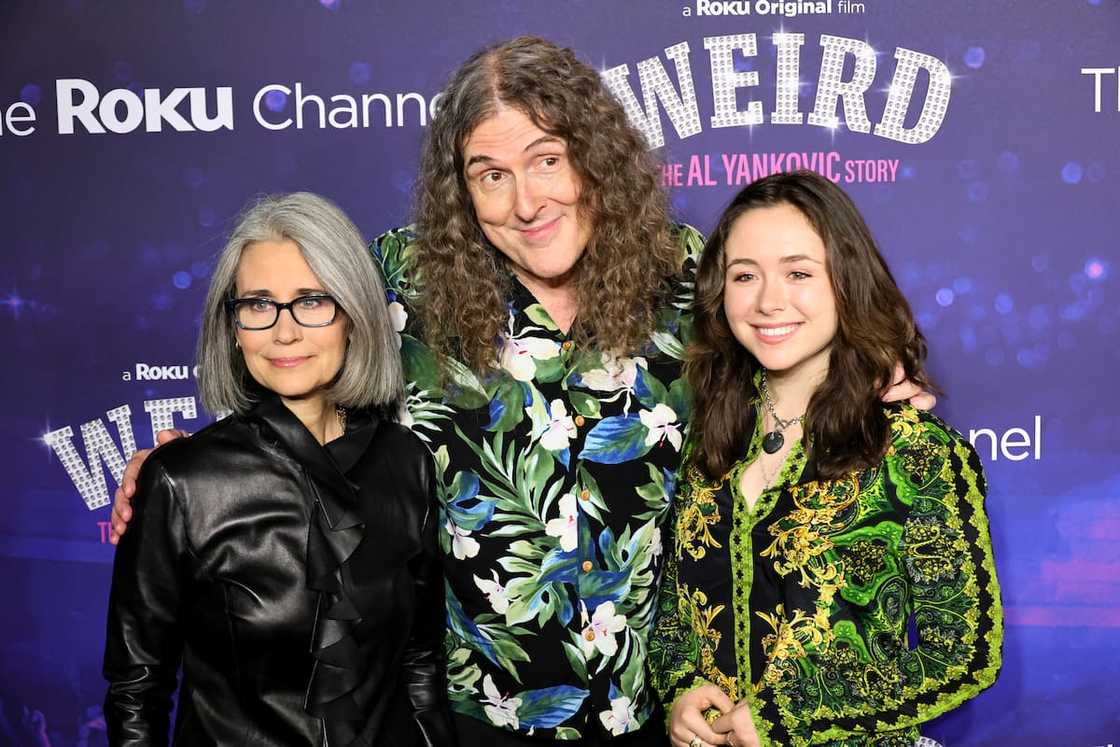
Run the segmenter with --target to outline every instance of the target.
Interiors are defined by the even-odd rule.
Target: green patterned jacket
[[[1002,612],[983,500],[987,489],[979,459],[968,441],[933,415],[903,404],[887,406],[894,440],[880,466],[828,481],[818,480],[800,442],[794,446],[777,481],[749,510],[737,487],[743,470],[757,456],[762,436],[757,427],[745,456],[718,484],[705,479],[695,467],[684,468],[675,502],[675,544],[668,556],[659,604],[660,618],[651,645],[654,684],[669,709],[682,693],[706,682],[718,685],[737,702],[747,698],[763,745],[910,746],[919,736],[918,725],[950,710],[995,682],[1001,660]]]

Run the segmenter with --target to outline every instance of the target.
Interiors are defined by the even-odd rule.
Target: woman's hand
[[[152,448],[135,451],[130,459],[124,471],[120,485],[115,492],[111,520],[110,543],[116,545],[127,530],[127,526],[132,516],[131,500],[135,492],[137,481],[142,464],[152,452]],[[188,436],[187,432],[175,429],[160,431],[157,435],[157,445],[162,445],[178,438]]]
[[[932,410],[937,402],[936,396],[931,392],[925,390],[907,378],[905,371],[900,363],[896,363],[893,378],[893,382],[884,392],[881,397],[882,401],[887,403],[906,400],[914,407],[921,410]]]
[[[725,735],[710,727],[704,717],[704,711],[714,707],[723,713],[721,720],[733,709],[734,705],[728,695],[715,685],[706,684],[689,691],[680,697],[675,703],[671,712],[669,734],[672,747],[701,747],[727,744]]]
[[[743,700],[721,716],[712,725],[712,729],[722,734],[725,741],[722,743],[733,747],[760,747],[761,743],[756,730],[748,701]]]

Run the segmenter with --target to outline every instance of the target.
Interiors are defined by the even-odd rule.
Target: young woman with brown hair
[[[685,373],[695,395],[692,429],[675,500],[675,543],[666,561],[658,627],[652,638],[654,678],[669,713],[670,739],[676,745],[913,745],[920,724],[954,707],[994,682],[1000,665],[1002,615],[983,502],[986,487],[980,462],[967,440],[935,416],[904,403],[885,404],[880,397],[899,362],[907,378],[926,387],[925,341],[856,207],[838,187],[812,171],[773,175],[746,187],[727,207],[700,260],[696,287],[695,334]]]

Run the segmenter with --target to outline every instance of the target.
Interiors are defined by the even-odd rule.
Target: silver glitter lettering
[[[803,116],[798,107],[800,86],[799,73],[799,64],[800,48],[804,42],[804,34],[799,33],[777,32],[772,35],[772,41],[777,50],[776,98],[775,107],[769,121],[774,124],[787,124],[800,125],[803,121]]]
[[[159,431],[170,429],[175,427],[174,417],[176,413],[181,413],[184,419],[190,420],[198,417],[195,397],[179,397],[167,399],[148,400],[144,402],[144,409],[150,415],[152,434],[152,442],[156,444],[156,435]]]
[[[756,35],[751,33],[704,38],[704,46],[709,51],[714,105],[714,113],[710,120],[712,127],[722,128],[762,124],[764,117],[761,102],[753,101],[748,104],[746,111],[740,111],[737,106],[737,90],[742,87],[757,86],[759,82],[759,75],[757,71],[740,72],[735,70],[733,56],[734,50],[741,50],[745,57],[754,57],[757,53]]]
[[[660,60],[656,56],[637,63],[639,78],[645,107],[644,112],[629,82],[629,66],[624,64],[604,71],[602,77],[603,83],[623,107],[633,126],[642,133],[651,149],[661,147],[665,143],[658,102],[663,106],[680,139],[691,137],[702,130],[689,59],[689,44],[683,41],[666,49],[664,54],[675,63],[680,90],[679,95]]]
[[[946,65],[935,57],[903,48],[897,48],[894,55],[898,61],[890,86],[882,120],[876,125],[875,135],[909,144],[919,144],[929,141],[939,129],[944,119],[951,95],[951,75]],[[929,76],[928,89],[919,119],[912,128],[905,128],[904,123],[911,104],[917,76],[919,69],[925,69]]]
[[[43,435],[43,441],[53,449],[90,511],[109,504],[109,493],[102,465],[106,467],[119,486],[126,462],[137,451],[131,421],[131,411],[129,405],[123,405],[106,413],[106,417],[115,424],[122,449],[117,449],[104,423],[99,419],[82,424],[80,429],[87,453],[88,466],[82,459],[72,441],[73,430],[68,426]]]
[[[838,99],[842,99],[846,125],[849,130],[866,133],[871,132],[871,122],[867,116],[864,95],[873,82],[876,69],[876,53],[869,44],[860,40],[822,34],[820,43],[824,50],[822,57],[815,105],[808,117],[809,124],[833,128],[839,127],[840,122],[836,115]],[[852,78],[846,82],[842,80],[846,59],[849,54],[854,56],[855,64]]]

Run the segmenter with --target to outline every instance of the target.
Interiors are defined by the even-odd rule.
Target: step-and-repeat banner
[[[665,161],[663,175],[678,217],[706,230],[738,187],[768,173],[815,168],[845,188],[863,210],[930,342],[933,374],[947,392],[937,410],[972,440],[985,462],[991,487],[988,503],[1007,622],[1003,672],[994,688],[926,729],[943,745],[1053,745],[1087,747],[1120,743],[1120,483],[1117,370],[1120,179],[1120,4],[1115,0],[787,0],[646,0],[321,2],[27,2],[0,3],[0,353],[0,464],[7,478],[0,502],[0,743],[55,746],[105,743],[100,666],[113,547],[107,543],[110,499],[126,459],[169,425],[196,430],[209,420],[197,400],[192,354],[211,261],[238,210],[256,193],[310,189],[335,199],[369,237],[406,221],[421,135],[438,110],[438,90],[449,71],[482,44],[530,32],[570,46],[594,66]]]

